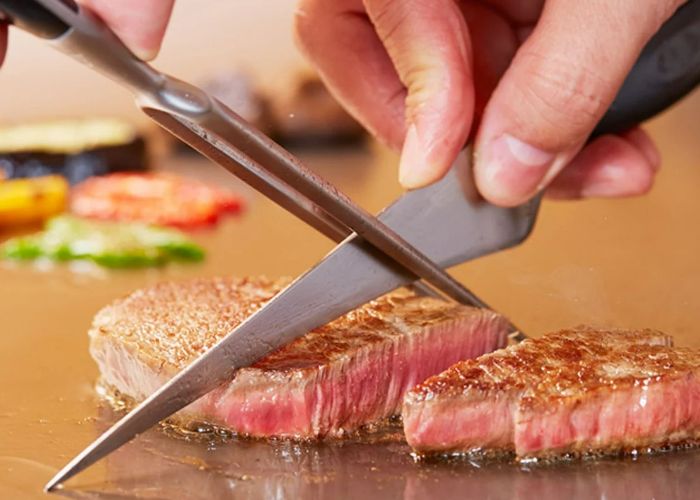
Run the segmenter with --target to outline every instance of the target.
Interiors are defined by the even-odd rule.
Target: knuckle
[[[565,60],[546,58],[534,53],[524,55],[525,60],[523,66],[525,74],[519,81],[526,82],[516,90],[522,101],[514,104],[527,110],[530,115],[543,122],[546,127],[565,127],[575,136],[586,133],[603,114],[615,93],[609,90],[613,84],[596,71]]]

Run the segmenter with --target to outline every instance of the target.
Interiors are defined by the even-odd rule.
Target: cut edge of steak
[[[194,403],[178,414],[179,419],[209,422],[242,435],[257,437],[277,436],[294,438],[335,437],[399,413],[405,392],[431,375],[438,373],[459,360],[477,356],[504,346],[507,340],[508,321],[498,314],[399,291],[380,298],[296,340],[249,367],[240,369],[232,380]],[[90,350],[99,367],[104,384],[137,401],[143,400],[185,366],[198,349],[203,352],[246,317],[248,296],[265,296],[254,289],[269,287],[268,282],[247,281],[243,286],[238,280],[221,279],[163,285],[139,291],[103,309],[96,317],[90,332]],[[222,310],[232,307],[228,299],[237,300],[240,311]],[[199,325],[182,335],[182,329],[194,324]],[[253,288],[241,293],[242,287]]]
[[[592,452],[612,452],[698,440],[700,436],[700,352],[671,347],[670,337],[655,331],[598,331],[587,327],[549,334],[473,360],[464,361],[431,378],[407,393],[402,412],[407,442],[420,454],[470,453],[489,450],[512,451],[520,458],[549,458],[566,454],[586,454]]]

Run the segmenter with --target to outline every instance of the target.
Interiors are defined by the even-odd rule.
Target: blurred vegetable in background
[[[216,223],[223,214],[239,212],[243,207],[243,199],[232,192],[198,180],[170,173],[131,174],[123,173],[91,178],[75,187],[71,196],[71,212],[84,217],[108,220],[137,221],[155,224],[189,228]]]
[[[72,185],[92,176],[123,171],[142,171],[149,167],[145,140],[130,123],[118,120],[92,118],[31,123],[0,128],[0,177],[13,178],[22,178],[52,175],[63,175]]]
[[[61,212],[65,209],[68,197],[68,184],[63,177],[55,175],[30,179],[0,180],[0,227],[7,227],[35,223]]]
[[[0,254],[4,259],[23,260],[32,260],[44,257],[57,261],[88,260],[103,266],[115,268],[159,266],[173,260],[188,261],[201,261],[205,254],[202,248],[178,231],[139,223],[91,221],[65,215],[53,218],[47,223],[44,231],[33,235],[10,239],[0,247]]]

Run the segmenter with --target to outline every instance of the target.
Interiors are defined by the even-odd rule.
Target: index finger
[[[471,126],[474,109],[474,96],[471,42],[466,24],[457,4],[451,0],[436,0],[429,2],[418,0],[363,0],[367,13],[406,91],[405,108],[407,131],[402,151],[399,172],[400,183],[406,188],[418,188],[436,181],[445,174],[466,141]]]

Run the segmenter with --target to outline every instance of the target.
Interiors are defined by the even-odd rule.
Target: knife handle
[[[622,86],[611,106],[594,130],[592,136],[625,131],[659,113],[684,97],[700,83],[700,0],[690,0],[675,12],[647,44]]]
[[[0,0],[0,10],[8,17],[10,22],[24,30],[44,39],[54,39],[58,38],[64,34],[70,29],[70,25],[59,17],[40,0]],[[78,5],[72,0],[53,0],[53,4],[63,4],[63,7],[78,13]]]

